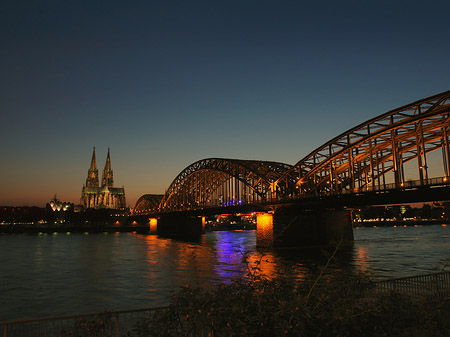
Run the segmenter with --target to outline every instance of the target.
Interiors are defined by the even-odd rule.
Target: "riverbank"
[[[22,234],[26,233],[30,234],[49,233],[64,233],[68,232],[75,233],[82,233],[86,232],[97,233],[106,232],[110,233],[117,232],[134,232],[144,234],[149,234],[149,226],[144,226],[137,224],[126,225],[118,223],[96,222],[63,222],[61,223],[26,223],[4,224],[0,224],[0,234]],[[222,231],[245,230],[256,230],[256,224],[244,223],[229,224],[225,223],[222,224],[206,225],[206,231]]]

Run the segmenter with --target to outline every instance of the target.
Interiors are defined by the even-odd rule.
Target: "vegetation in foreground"
[[[257,277],[253,271],[248,279],[207,290],[186,286],[173,298],[170,306],[166,309],[156,312],[152,319],[141,319],[128,334],[127,337],[161,336],[343,336],[450,336],[450,301],[436,302],[417,302],[397,293],[377,294],[374,290],[374,284],[366,274],[351,272],[329,267],[328,263],[321,270],[319,274],[307,276],[302,279],[284,276],[269,280],[263,277]],[[103,331],[105,326],[113,326],[110,314],[106,313],[100,321],[102,326],[92,322],[88,324],[79,324],[72,329],[72,336],[98,336],[99,328]]]
[[[324,275],[316,284],[314,280],[294,280],[281,277],[274,280],[256,280],[228,285],[222,285],[212,291],[207,291],[186,287],[174,298],[172,304],[167,311],[161,312],[153,319],[141,321],[128,336],[179,336],[211,331],[213,336],[448,336],[450,331],[450,312],[448,303],[415,303],[396,293],[375,295],[370,290],[372,286],[367,278],[360,275],[350,276],[340,272]]]

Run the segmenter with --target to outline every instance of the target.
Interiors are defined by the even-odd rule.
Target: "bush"
[[[377,295],[371,291],[373,285],[367,275],[350,273],[340,270],[327,271],[318,276],[300,280],[291,277],[281,276],[272,280],[261,278],[252,279],[219,286],[213,290],[208,291],[198,288],[185,287],[172,299],[172,303],[167,310],[158,314],[151,320],[141,320],[128,336],[165,336],[200,335],[203,330],[204,335],[221,336],[401,336],[448,336],[449,330],[448,311],[441,311],[437,304],[417,304],[398,294]]]

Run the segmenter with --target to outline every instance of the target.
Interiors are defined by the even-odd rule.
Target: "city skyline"
[[[43,206],[56,194],[63,201],[79,204],[94,146],[97,152],[97,163],[104,163],[109,147],[116,186],[125,186],[127,205],[132,207],[142,194],[163,194],[175,177],[188,165],[204,158],[228,158],[276,161],[293,164],[327,141],[358,124],[395,108],[449,89],[450,67],[446,14],[450,7],[447,2],[435,1],[424,4],[418,1],[321,2],[317,3],[254,1],[232,1],[214,4],[208,1],[136,1],[131,4],[123,1],[62,2],[46,0],[38,2],[17,2],[0,5],[2,48],[0,55],[1,72],[0,85],[1,128],[0,205]]]

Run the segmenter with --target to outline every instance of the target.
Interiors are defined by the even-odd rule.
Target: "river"
[[[206,287],[246,276],[249,270],[253,273],[259,271],[268,277],[273,277],[278,273],[291,273],[299,277],[326,263],[327,255],[319,250],[286,250],[258,251],[255,246],[257,231],[218,231],[206,233],[198,242],[186,242],[135,233],[66,233],[33,235],[27,234],[12,234],[0,235],[0,321],[97,312],[107,309],[116,310],[134,309],[167,305],[169,296],[185,285]],[[354,228],[355,244],[337,257],[341,264],[349,268],[358,268],[368,272],[378,279],[416,275],[433,272],[442,266],[442,262],[450,257],[450,226],[433,225],[429,226]]]

